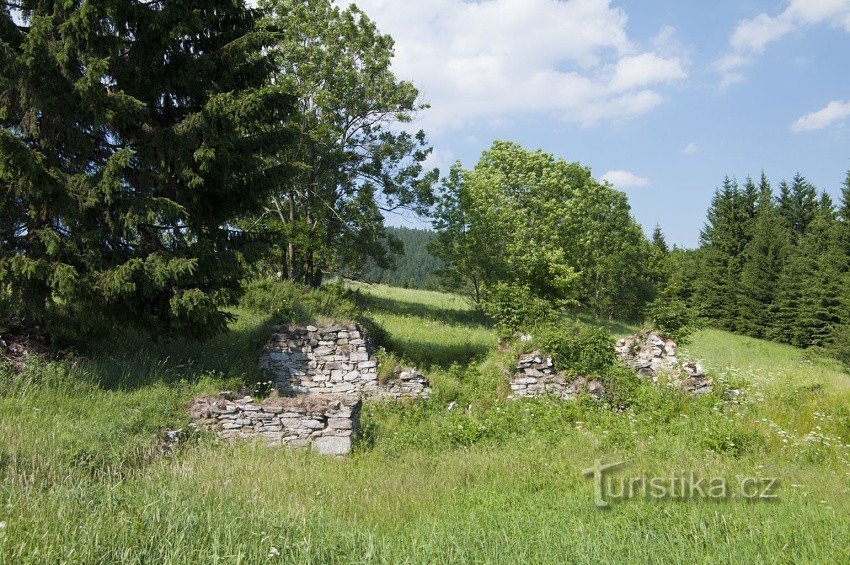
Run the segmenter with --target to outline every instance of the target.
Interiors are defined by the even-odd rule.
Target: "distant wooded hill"
[[[436,289],[439,285],[439,278],[435,272],[444,264],[428,251],[428,244],[435,238],[435,233],[427,230],[414,229],[399,227],[389,227],[386,232],[402,241],[404,248],[404,254],[396,258],[394,269],[382,269],[373,262],[369,263],[363,273],[363,279],[370,283],[378,283],[407,288]]]

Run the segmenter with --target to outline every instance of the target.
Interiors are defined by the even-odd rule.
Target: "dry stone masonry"
[[[641,376],[657,382],[660,376],[671,378],[687,392],[697,395],[707,394],[712,391],[712,381],[706,374],[704,368],[698,363],[688,363],[681,365],[677,357],[677,346],[673,340],[666,339],[656,332],[650,332],[642,331],[633,336],[618,341],[616,347],[617,356],[627,365],[633,369]]]
[[[427,397],[430,393],[427,379],[414,369],[401,369],[394,372],[393,377],[385,382],[378,382],[378,364],[367,330],[355,322],[318,327],[314,325],[279,327],[264,349],[260,359],[261,366],[270,373],[281,393],[287,395],[305,394],[370,395],[396,397]]]
[[[595,379],[589,380],[583,377],[575,378],[568,378],[561,374],[555,372],[551,358],[544,355],[538,350],[520,357],[517,362],[516,370],[510,384],[513,397],[554,396],[564,400],[574,398],[582,392],[586,392],[597,398],[601,398],[606,393],[601,382]]]
[[[277,397],[256,404],[250,396],[235,400],[224,397],[207,396],[196,399],[188,411],[197,426],[211,430],[224,439],[255,439],[273,446],[310,447],[318,453],[326,455],[344,455],[351,451],[359,423],[361,400],[352,396],[311,395],[293,398]]]
[[[223,393],[218,397],[200,397],[188,410],[196,426],[211,430],[224,439],[258,439],[272,446],[310,447],[319,454],[342,455],[351,452],[358,427],[362,396],[398,398],[427,398],[431,391],[427,379],[415,369],[394,366],[387,381],[380,381],[378,374],[378,363],[367,330],[355,322],[318,327],[314,325],[281,326],[277,328],[260,355],[260,366],[271,375],[281,396],[275,396],[257,404],[249,396],[235,401],[230,394]]]
[[[655,379],[662,374],[670,374],[678,371],[679,365],[676,343],[672,340],[662,338],[657,332],[640,332],[635,335],[618,341],[615,350],[619,358],[627,365],[636,371],[639,375]]]
[[[618,358],[631,368],[642,378],[649,378],[656,383],[663,374],[687,392],[696,395],[708,394],[712,389],[712,382],[699,363],[688,363],[681,366],[677,356],[677,347],[674,341],[664,338],[656,332],[640,332],[635,335],[618,341],[615,348]],[[552,359],[536,351],[519,357],[514,374],[510,382],[513,397],[553,396],[562,399],[571,399],[584,392],[600,399],[605,395],[604,385],[597,379],[569,377],[554,370]]]

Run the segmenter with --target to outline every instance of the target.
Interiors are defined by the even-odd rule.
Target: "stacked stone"
[[[665,374],[679,373],[679,362],[677,358],[677,348],[674,340],[666,339],[656,332],[640,332],[635,335],[618,341],[615,350],[619,358],[627,365],[634,370],[641,376],[652,378],[654,382],[660,374]]]
[[[223,397],[199,397],[190,408],[189,413],[195,425],[212,430],[223,439],[256,439],[272,446],[311,447],[316,452],[326,455],[345,455],[351,451],[358,425],[361,400],[348,396],[313,395],[299,398],[273,398],[256,404],[250,396],[233,401]]]
[[[312,325],[281,328],[271,338],[260,357],[261,367],[271,372],[280,391],[285,394],[339,394],[358,395],[362,392],[373,393],[378,392],[377,373],[377,363],[365,330],[356,323],[336,324],[319,328]]]
[[[675,383],[687,392],[696,395],[708,394],[713,389],[713,383],[699,363],[688,363],[680,365],[677,355],[677,346],[673,340],[665,339],[656,332],[644,332],[618,341],[616,348],[617,356],[627,365],[636,371],[640,377],[651,378],[655,383],[661,375],[676,379]]]
[[[687,363],[682,367],[685,377],[681,384],[682,387],[685,391],[695,395],[701,395],[710,393],[713,388],[713,382],[706,374],[704,369],[700,363]]]
[[[261,367],[270,372],[280,392],[285,395],[314,394],[372,395],[395,398],[410,397],[428,397],[430,393],[428,380],[415,369],[399,368],[393,378],[383,383],[378,382],[377,368],[378,364],[367,331],[356,323],[317,327],[312,325],[281,328],[271,337],[260,357]]]
[[[552,396],[562,399],[571,399],[583,392],[587,392],[597,398],[601,398],[605,391],[601,382],[595,379],[589,380],[583,377],[569,378],[556,372],[551,358],[543,355],[538,351],[522,356],[518,359],[514,375],[510,382],[513,397],[527,397]]]
[[[395,377],[382,384],[378,394],[379,397],[406,398],[416,397],[427,398],[430,394],[429,381],[420,373],[414,369],[400,369],[397,373]]]

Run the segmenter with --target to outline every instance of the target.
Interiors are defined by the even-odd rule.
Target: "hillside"
[[[185,407],[196,394],[213,393],[258,378],[255,353],[279,315],[239,309],[231,333],[207,343],[154,344],[133,333],[115,335],[74,362],[31,363],[22,374],[4,370],[0,379],[0,524],[0,563],[39,562],[435,562],[562,562],[565,556],[576,562],[720,561],[845,562],[850,556],[846,542],[850,535],[850,378],[835,362],[792,348],[713,330],[699,331],[681,355],[704,363],[718,384],[742,391],[737,400],[723,401],[722,391],[697,399],[649,384],[636,390],[627,409],[620,412],[585,401],[505,400],[505,379],[513,354],[498,351],[496,336],[461,297],[357,283],[355,296],[301,301],[294,316],[307,316],[311,307],[351,308],[351,299],[386,331],[387,354],[425,368],[435,388],[431,399],[413,405],[369,401],[364,409],[362,436],[352,458],[326,459],[307,452],[225,443],[194,433],[169,456],[156,447],[164,430],[186,427]],[[756,503],[731,496],[726,500],[624,500],[604,513],[593,506],[593,484],[582,473],[599,459],[630,462],[624,474],[669,476],[692,471],[703,477],[779,477],[778,499]]]
[[[375,284],[385,284],[399,287],[435,290],[439,287],[440,281],[436,271],[442,267],[442,262],[431,254],[428,249],[428,245],[434,240],[435,233],[427,230],[413,229],[401,227],[387,227],[387,234],[398,239],[403,245],[403,253],[395,257],[395,266],[390,269],[381,269],[373,261],[369,262],[362,275],[364,281]]]

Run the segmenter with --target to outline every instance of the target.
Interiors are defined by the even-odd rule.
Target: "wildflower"
[[[271,547],[268,557],[271,558],[279,556],[280,554],[279,550],[275,547]]]
[[[1,522],[0,523],[0,530],[2,530],[6,528],[6,523],[7,522],[3,521]]]

